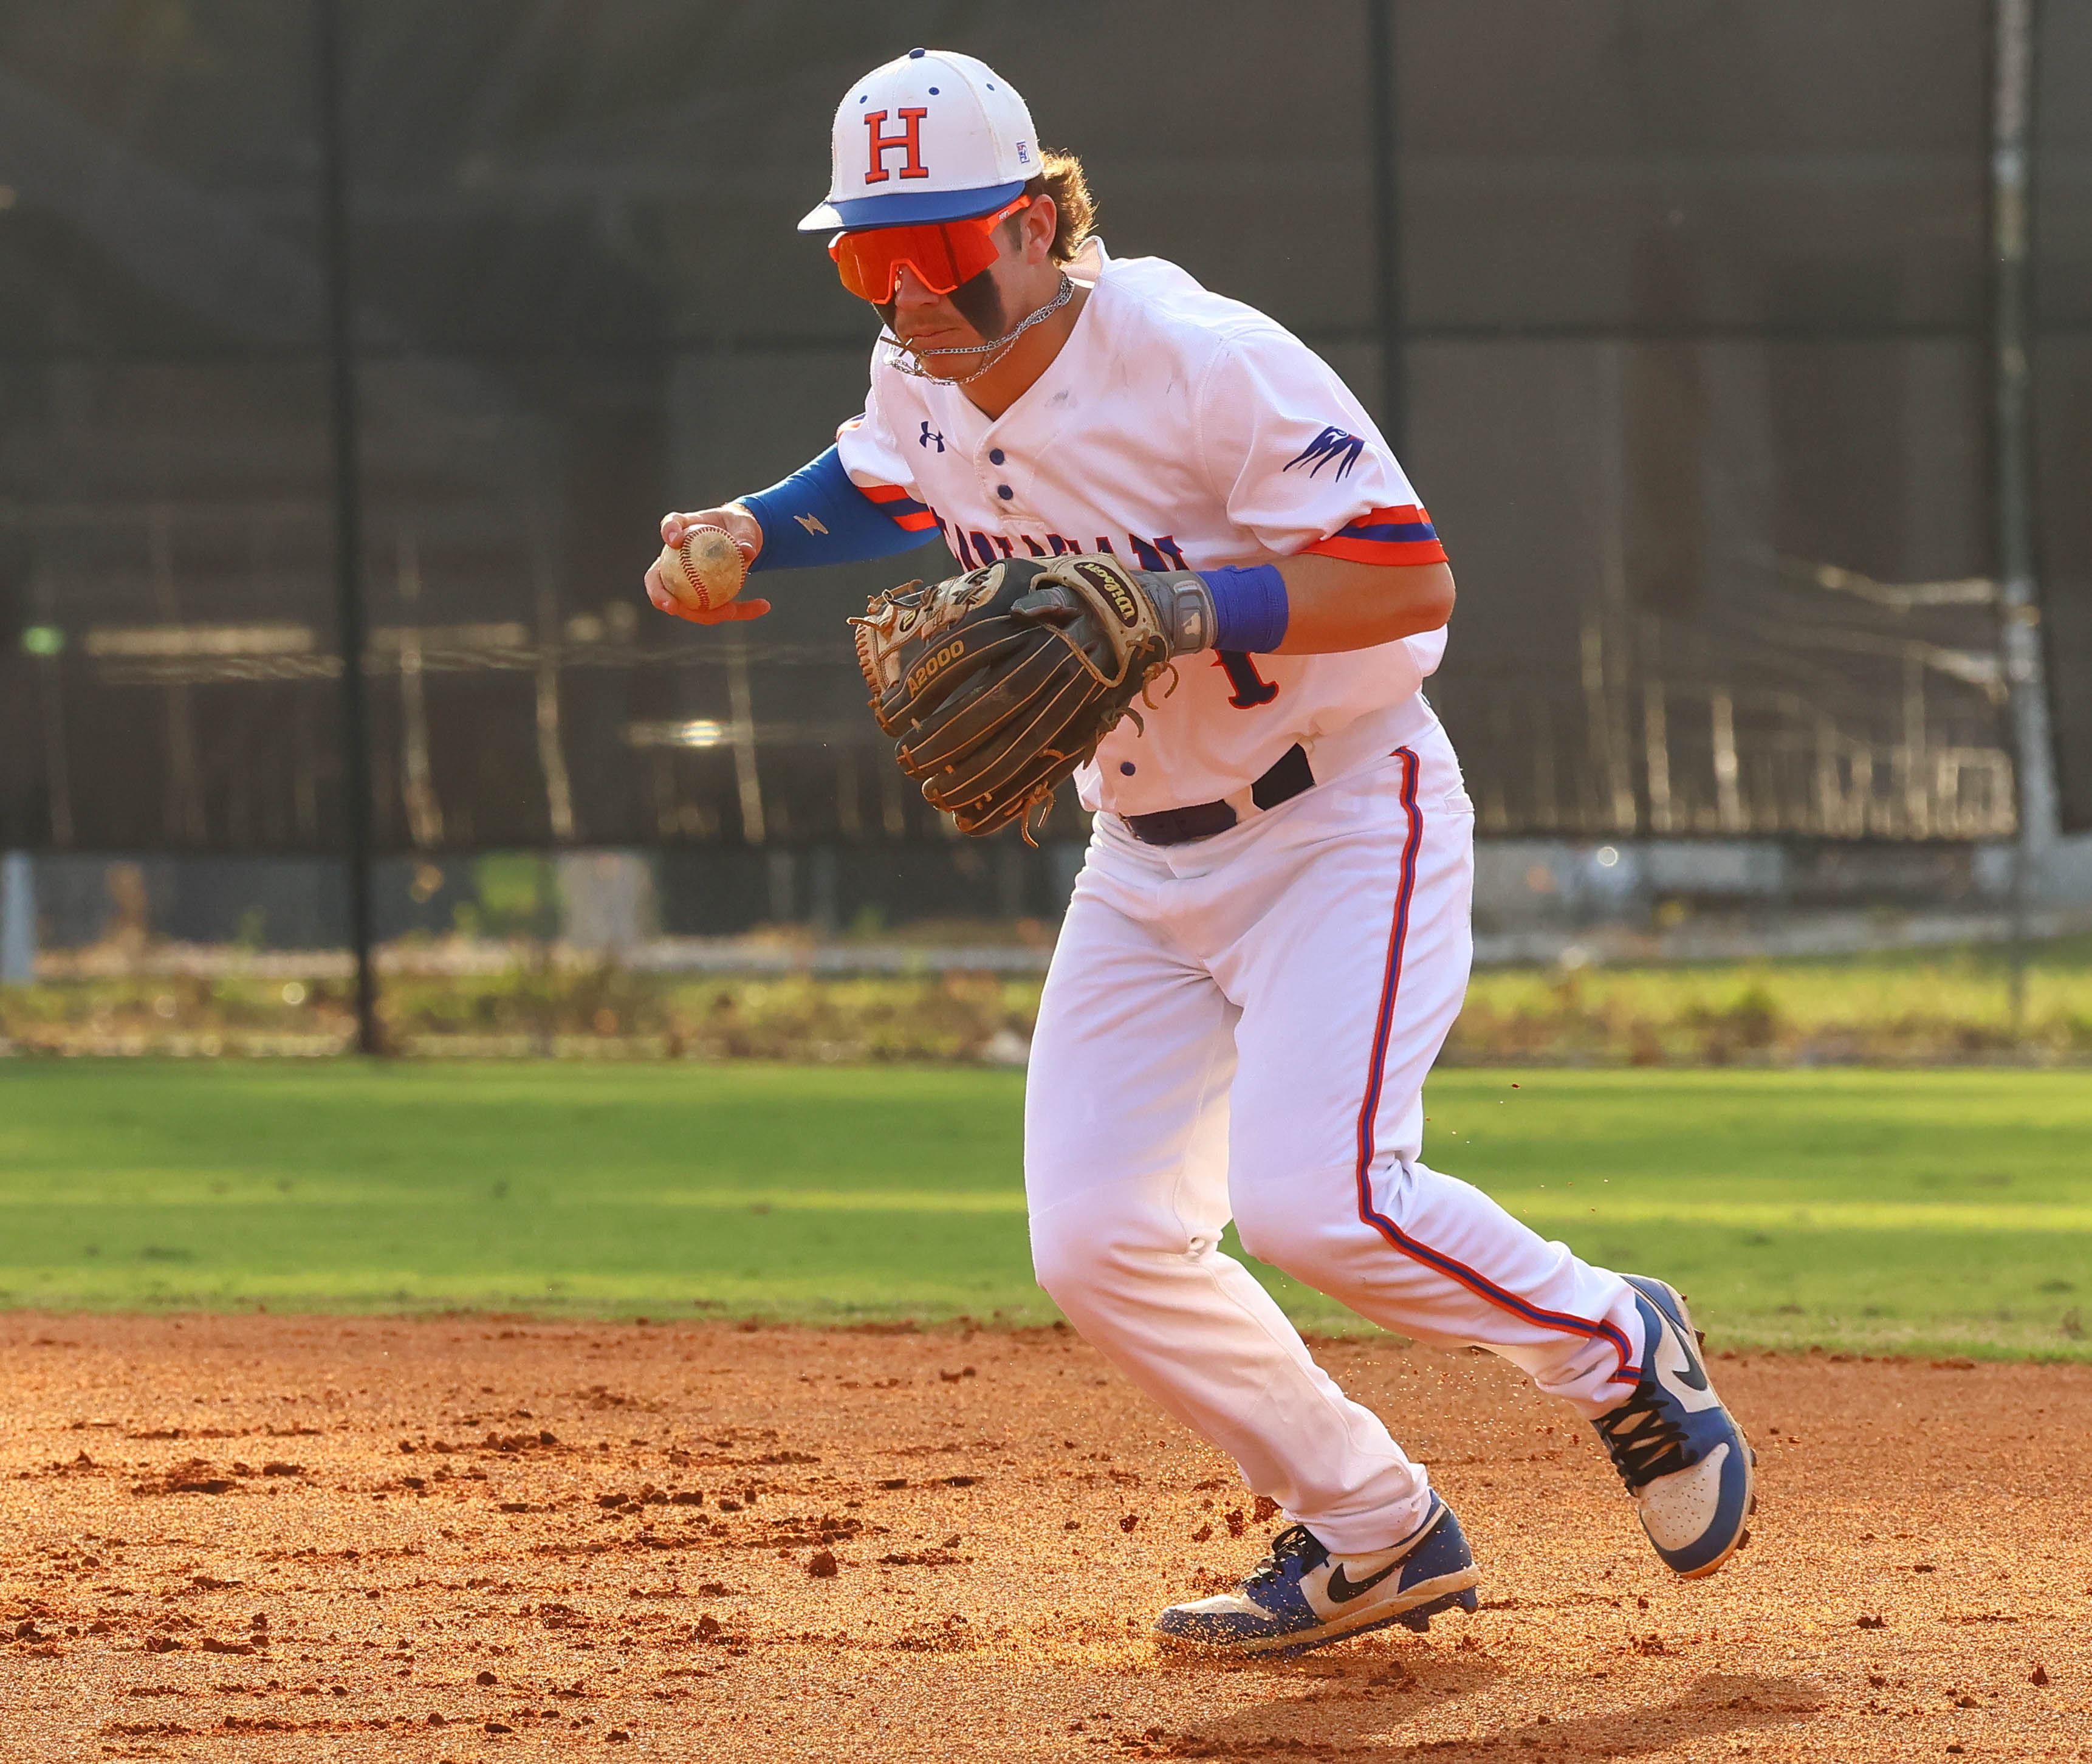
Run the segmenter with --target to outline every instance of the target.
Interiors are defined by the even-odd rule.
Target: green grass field
[[[59,1062],[0,1062],[0,1303],[14,1306],[425,1311],[445,1308],[838,1321],[971,1316],[1035,1323],[1055,1314],[1029,1278],[1019,1167],[1021,1075],[957,1067]],[[1597,1261],[1672,1278],[1723,1344],[2088,1357],[2081,1311],[2092,1290],[2092,1079],[2074,1071],[1463,1071],[1433,1079],[1429,1157]],[[1349,1314],[1274,1273],[1272,1286],[1303,1323],[1342,1328]]]

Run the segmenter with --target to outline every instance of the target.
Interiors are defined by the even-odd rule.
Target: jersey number
[[[1217,651],[1217,663],[1225,671],[1234,690],[1229,702],[1234,708],[1245,710],[1268,704],[1279,694],[1279,685],[1263,680],[1251,656],[1246,652]]]

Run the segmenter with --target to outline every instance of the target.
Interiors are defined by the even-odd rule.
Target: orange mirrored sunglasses
[[[906,266],[930,292],[945,295],[991,266],[1000,253],[992,234],[997,224],[1027,206],[1031,198],[1022,195],[995,213],[957,221],[898,226],[837,233],[828,246],[847,290],[875,305],[893,300],[901,268]]]

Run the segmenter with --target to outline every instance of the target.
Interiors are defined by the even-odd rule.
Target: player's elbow
[[[1456,586],[1449,566],[1442,563],[1431,567],[1429,580],[1419,584],[1415,616],[1418,621],[1411,634],[1441,629],[1450,622],[1457,599]]]
[[[1441,563],[1426,566],[1411,566],[1401,569],[1399,584],[1393,595],[1383,595],[1370,622],[1380,628],[1374,633],[1375,642],[1391,641],[1439,629],[1449,622],[1457,599],[1450,568]]]

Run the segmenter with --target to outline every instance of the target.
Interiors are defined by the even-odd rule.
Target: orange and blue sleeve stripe
[[[856,485],[862,493],[903,530],[912,533],[927,532],[938,526],[937,520],[926,504],[910,497],[902,486],[884,484]]]
[[[1420,505],[1410,504],[1372,509],[1357,517],[1333,534],[1310,543],[1304,551],[1372,564],[1406,566],[1446,562],[1446,554],[1425,509]]]

